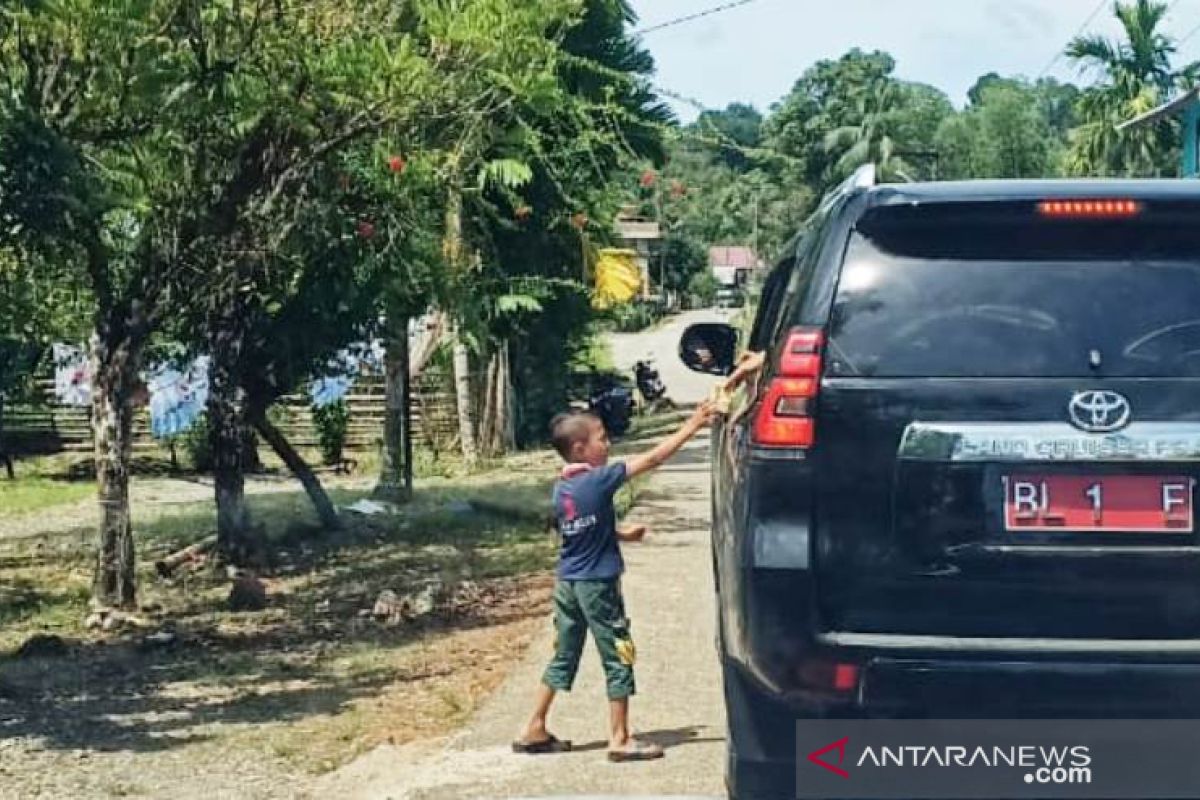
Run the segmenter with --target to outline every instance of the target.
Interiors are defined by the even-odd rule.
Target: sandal
[[[608,750],[608,761],[618,763],[655,760],[664,756],[664,751],[658,744],[632,739],[620,750]]]
[[[512,752],[530,755],[554,754],[568,752],[573,748],[570,740],[560,740],[552,734],[546,739],[541,741],[528,743],[517,740],[512,743]]]

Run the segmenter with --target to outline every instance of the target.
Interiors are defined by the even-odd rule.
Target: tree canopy
[[[864,163],[875,162],[887,181],[1087,175],[1169,176],[1177,170],[1178,121],[1118,130],[1117,125],[1193,87],[1200,66],[1177,63],[1176,43],[1163,31],[1167,4],[1146,0],[1114,2],[1119,37],[1078,36],[1064,53],[1080,70],[1080,85],[990,72],[977,79],[960,109],[936,87],[905,80],[890,53],[857,49],[815,63],[767,110],[734,101],[681,126],[664,103],[628,0],[192,0],[20,1],[0,11],[0,393],[54,340],[89,341],[95,379],[92,414],[101,511],[95,594],[105,603],[131,605],[135,596],[129,481],[132,423],[149,354],[158,348],[212,356],[209,416],[223,553],[240,560],[242,447],[248,427],[265,425],[267,407],[311,376],[349,343],[377,335],[404,336],[404,320],[430,311],[454,322],[457,364],[486,375],[484,397],[475,401],[471,374],[461,374],[463,434],[478,426],[493,449],[538,437],[543,421],[566,402],[569,365],[592,318],[587,296],[590,252],[614,240],[614,217],[630,206],[661,225],[666,239],[650,277],[668,293],[704,290],[708,247],[745,244],[767,258],[777,255],[823,195]],[[479,426],[469,418],[474,405],[486,409]]]

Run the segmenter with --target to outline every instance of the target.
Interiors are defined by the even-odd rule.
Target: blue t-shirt
[[[613,497],[626,480],[627,474],[624,462],[596,468],[569,468],[554,487],[553,500],[558,530],[562,540],[557,577],[562,580],[608,580],[620,576],[624,567],[616,533],[616,516]]]

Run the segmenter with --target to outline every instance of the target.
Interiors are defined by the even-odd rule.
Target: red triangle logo
[[[809,754],[807,758],[812,763],[844,778],[850,778],[849,773],[840,767],[845,758],[849,737],[846,737]],[[833,751],[838,751],[837,766],[826,761],[821,757]]]

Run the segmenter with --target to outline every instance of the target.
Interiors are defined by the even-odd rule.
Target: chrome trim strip
[[[1147,639],[1137,640],[1113,639],[982,638],[924,635],[868,634],[841,632],[825,632],[817,634],[817,639],[822,645],[896,651],[933,651],[986,653],[1001,652],[1006,653],[1023,652],[1043,654],[1143,654],[1147,655],[1200,654],[1200,639]]]
[[[752,446],[749,451],[752,462],[804,461],[808,459],[808,450],[800,448],[772,448],[756,446]]]
[[[1143,461],[1189,463],[1200,463],[1200,423],[1141,422],[1132,424],[1119,432],[1091,434],[1082,432],[1066,423],[936,423],[914,422],[906,429],[900,446],[899,457],[906,460],[938,462],[1136,462]]]
[[[969,560],[973,558],[985,558],[989,556],[1017,556],[1033,558],[1051,557],[1056,558],[1067,556],[1074,558],[1137,559],[1190,556],[1200,559],[1200,547],[1187,545],[1129,545],[1123,546],[1073,545],[1004,545],[975,543],[946,547],[947,557]],[[1137,537],[1121,537],[1127,539]]]

